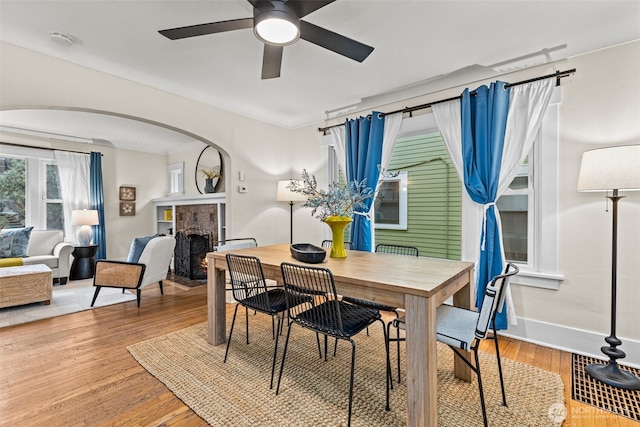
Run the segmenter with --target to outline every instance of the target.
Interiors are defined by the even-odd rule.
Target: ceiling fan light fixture
[[[300,36],[299,22],[298,18],[282,10],[271,10],[258,14],[255,19],[254,33],[260,40],[271,45],[282,46],[291,44],[297,41]]]

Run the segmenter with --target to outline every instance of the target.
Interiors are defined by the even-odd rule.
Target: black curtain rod
[[[0,145],[8,145],[26,148],[39,149],[54,151],[61,151],[82,154],[92,154],[89,152],[90,153],[85,152],[72,150],[43,147],[33,146],[22,144],[6,142],[0,142]],[[102,152],[100,155],[103,156]]]
[[[576,72],[576,68],[563,71],[557,71],[554,73],[509,84],[505,84],[505,88],[524,84],[555,77],[556,79],[556,86],[560,86],[560,79]],[[407,107],[397,110],[385,113],[380,113],[381,117],[397,113],[411,113],[418,110],[429,108],[433,105],[458,99],[462,96],[456,96],[449,98],[435,101],[411,107]],[[329,129],[345,125],[341,123],[321,128],[317,128],[319,132],[325,132]],[[475,95],[475,90],[470,94]]]

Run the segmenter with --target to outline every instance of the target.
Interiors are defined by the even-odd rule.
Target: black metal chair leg
[[[137,288],[137,293],[136,291],[137,297],[137,307],[140,307],[141,293],[141,289],[139,288]]]
[[[230,344],[234,327],[235,322],[238,308],[240,304],[236,304],[233,317],[229,335],[226,348],[225,355],[223,363],[226,363],[227,358]]]
[[[270,389],[274,388],[273,387],[273,383],[277,353],[278,347],[279,333],[275,335],[274,352],[273,356],[272,367],[270,385]],[[277,316],[278,320],[277,325],[278,330],[280,330],[281,326],[281,319],[279,315]],[[273,321],[273,317],[272,315],[272,319]]]
[[[397,355],[397,361],[398,379],[398,383],[402,382],[401,381],[401,377],[400,356],[400,327],[396,325],[396,333]],[[390,340],[390,332],[388,329],[387,334]],[[395,313],[397,318],[399,317],[397,311]]]
[[[474,349],[473,351],[475,359],[477,379],[478,379],[478,384],[481,404],[482,412],[483,417],[484,427],[488,427],[488,421],[486,412],[486,408],[483,390],[479,361],[478,350]]]
[[[248,313],[248,309],[249,308],[245,307],[245,311],[246,327],[246,344],[249,344],[249,322]]]
[[[327,350],[328,336],[326,335],[324,335],[324,360],[327,361]]]
[[[502,368],[501,363],[501,359],[499,349],[498,336],[496,332],[495,327],[493,333],[494,334],[494,338],[496,353],[498,368],[499,372],[501,389],[502,393],[503,400],[503,404],[505,407],[508,406],[506,400],[506,396],[504,384]]]
[[[291,329],[291,327],[292,323],[289,323],[288,328],[287,334],[283,351],[281,363],[276,391],[276,395],[278,395],[284,366],[285,362],[288,345]],[[319,342],[318,340],[318,344],[319,346]]]
[[[163,294],[163,283],[161,279],[159,282],[159,286],[161,294],[162,296]]]
[[[349,427],[351,426],[352,410],[353,388],[354,383],[355,363],[355,352],[356,350],[355,343],[351,338],[350,340],[352,347],[351,365],[350,378],[349,394],[348,409],[348,422],[347,426]]]
[[[387,375],[389,380],[390,388],[392,390],[394,389],[393,380],[390,365],[391,367],[390,360],[390,353],[389,349],[390,345],[391,337],[390,333],[391,323],[388,323],[386,329],[386,336],[387,346],[386,344],[387,350],[387,354],[389,355],[387,363],[388,367],[389,367]]]
[[[320,342],[319,337],[319,333],[316,332],[317,344],[319,353],[319,357],[321,360],[322,356],[322,351]]]
[[[274,316],[271,316],[272,330],[272,339],[275,339],[275,335],[274,322]]]
[[[93,307],[99,293],[101,288],[100,286],[97,286],[91,303],[91,307]],[[123,290],[124,292],[124,289]]]

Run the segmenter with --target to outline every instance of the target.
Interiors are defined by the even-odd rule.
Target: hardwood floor
[[[0,329],[0,426],[201,426],[206,424],[167,389],[136,362],[125,349],[128,345],[206,321],[206,286],[191,288],[177,287],[167,283],[165,287],[165,295],[161,296],[157,285],[143,289],[141,307],[137,308],[135,302],[120,304],[6,328]],[[505,338],[500,340],[502,356],[560,374],[565,384],[567,416],[563,427],[601,426],[615,427],[638,426],[638,423],[571,400],[571,354],[515,340]]]

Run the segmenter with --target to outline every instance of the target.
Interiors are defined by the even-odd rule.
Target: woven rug
[[[640,391],[636,390],[625,390],[610,386],[594,379],[589,375],[584,370],[587,365],[595,363],[603,364],[607,363],[602,360],[587,356],[579,355],[574,353],[572,356],[572,399],[576,400],[606,411],[629,418],[636,421],[640,421]],[[619,365],[621,370],[629,372],[634,375],[640,377],[640,369]]]
[[[122,293],[121,289],[111,288],[102,288],[94,306],[90,307],[95,290],[93,286],[93,279],[84,279],[86,280],[69,281],[64,285],[53,285],[51,304],[36,303],[23,305],[14,307],[0,308],[0,327],[10,326],[63,315],[115,304],[136,300],[136,295],[129,292]]]
[[[227,362],[223,364],[225,345],[211,346],[206,341],[206,323],[200,324],[166,335],[129,346],[128,350],[138,362],[163,383],[190,408],[212,426],[346,426],[351,346],[347,341],[339,341],[337,357],[330,356],[326,362],[319,359],[315,335],[294,325],[292,331],[279,395],[268,388],[273,350],[270,317],[260,314],[250,314],[250,345],[245,345],[244,314],[239,310]],[[552,426],[561,424],[562,419],[556,415],[558,408],[564,409],[563,383],[559,375],[505,359],[503,363],[509,408],[502,406],[495,354],[480,354],[489,421],[492,426]],[[356,337],[356,360],[352,426],[406,426],[406,390],[404,382],[391,390],[391,411],[385,411],[385,354],[381,326],[377,324],[369,328],[370,336],[363,332]],[[453,358],[451,350],[438,344],[438,406],[439,426],[482,426],[482,418],[476,381],[468,383],[455,379],[452,372]],[[278,368],[286,333],[286,328],[279,345]]]

